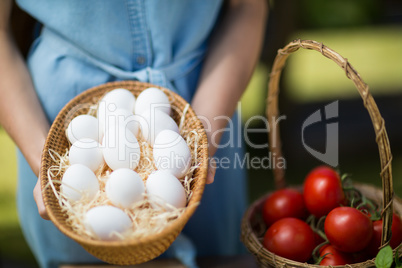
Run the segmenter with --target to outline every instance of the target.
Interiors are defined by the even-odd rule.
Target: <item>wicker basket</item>
[[[176,123],[179,124],[187,103],[184,99],[175,93],[166,89],[151,84],[134,81],[121,81],[108,83],[89,89],[72,99],[59,113],[52,125],[46,141],[42,156],[41,177],[41,184],[44,202],[48,213],[51,220],[60,231],[80,244],[90,253],[96,257],[108,263],[122,265],[131,265],[145,262],[158,256],[164,252],[170,245],[181,231],[195,210],[197,206],[192,204],[200,202],[204,189],[207,172],[207,163],[208,159],[207,142],[205,131],[201,122],[193,111],[190,106],[186,113],[182,128],[188,130],[195,130],[201,136],[197,150],[197,154],[200,165],[195,172],[191,187],[193,194],[184,213],[180,217],[169,224],[162,232],[145,237],[137,240],[117,241],[100,241],[82,237],[76,234],[68,223],[66,214],[62,212],[58,201],[50,187],[45,187],[48,183],[47,170],[56,163],[49,154],[49,149],[53,150],[62,155],[69,147],[69,143],[66,137],[65,132],[66,127],[71,119],[77,115],[87,113],[90,105],[95,103],[107,92],[117,88],[124,88],[129,90],[137,97],[140,92],[149,87],[158,87],[167,94],[172,105],[172,116]],[[62,175],[60,173],[56,179],[61,179]],[[59,190],[59,185],[55,185],[58,192]]]
[[[402,215],[402,201],[398,198],[394,198],[392,179],[391,159],[392,159],[389,142],[383,119],[371,94],[370,94],[368,85],[364,83],[360,76],[347,60],[331,49],[318,42],[310,40],[302,40],[298,39],[291,42],[282,49],[279,49],[273,64],[272,70],[268,87],[267,109],[266,114],[269,124],[269,145],[276,141],[276,146],[269,148],[275,160],[282,158],[281,143],[278,128],[274,127],[275,120],[278,116],[278,105],[279,83],[281,73],[287,59],[290,54],[302,48],[316,51],[338,64],[345,72],[347,78],[351,79],[356,87],[371,118],[375,132],[380,158],[381,168],[382,190],[366,184],[356,184],[356,186],[363,194],[372,199],[378,204],[382,204],[383,231],[382,236],[382,246],[388,245],[391,235],[392,215],[394,210]],[[260,267],[323,267],[315,265],[293,261],[276,255],[264,248],[261,242],[266,228],[261,217],[261,211],[263,203],[269,194],[253,203],[246,212],[242,221],[242,230],[241,239],[248,249],[255,257]],[[274,166],[273,172],[276,188],[281,188],[285,187],[285,170]],[[370,267],[375,266],[373,259],[366,262],[348,265],[348,267]]]

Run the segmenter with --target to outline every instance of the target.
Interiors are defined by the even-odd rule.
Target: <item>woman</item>
[[[164,86],[179,93],[190,103],[197,114],[203,117],[208,136],[210,156],[234,158],[235,154],[242,152],[243,148],[230,146],[218,150],[220,139],[235,138],[241,133],[228,133],[223,130],[229,121],[218,118],[234,116],[237,103],[246,87],[258,58],[262,41],[267,10],[265,0],[233,0],[229,2],[196,0],[188,1],[127,0],[87,1],[21,0],[17,1],[20,7],[37,19],[43,26],[41,33],[32,46],[26,66],[10,35],[9,22],[12,0],[1,0],[0,5],[0,118],[0,123],[19,147],[18,204],[20,220],[25,237],[41,267],[56,267],[61,263],[96,262],[93,258],[74,242],[62,235],[48,219],[37,180],[39,173],[42,149],[51,123],[64,105],[72,98],[86,89],[109,81],[126,80],[138,80]],[[240,218],[246,205],[245,180],[245,170],[218,169],[215,182],[206,187],[202,202],[183,232],[194,242],[199,255],[236,255],[241,249],[239,238]],[[211,167],[207,183],[213,183],[214,173]]]

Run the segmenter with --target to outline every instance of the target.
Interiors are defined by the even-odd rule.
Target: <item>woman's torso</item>
[[[133,71],[149,66],[159,68],[167,65],[200,49],[204,49],[210,32],[214,25],[220,9],[221,1],[203,0],[115,0],[67,0],[17,0],[18,4],[45,26],[56,32],[68,41],[77,46],[87,53],[122,69]]]
[[[38,96],[50,121],[53,121],[56,115],[69,100],[86,89],[109,81],[124,80],[138,80],[152,83],[175,90],[189,102],[194,93],[201,68],[201,63],[206,50],[208,39],[218,17],[221,7],[221,0],[193,0],[189,1],[181,0],[68,0],[16,0],[20,7],[37,19],[43,26],[42,33],[31,48],[28,60],[28,64]]]

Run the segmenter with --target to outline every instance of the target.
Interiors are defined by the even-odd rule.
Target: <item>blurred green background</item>
[[[402,196],[402,182],[399,178],[402,174],[402,128],[400,122],[402,122],[402,35],[402,3],[398,1],[352,0],[303,0],[299,1],[285,0],[269,2],[273,5],[267,27],[265,44],[260,63],[242,100],[242,113],[244,122],[254,115],[265,115],[265,102],[269,73],[277,50],[295,39],[309,39],[322,42],[349,60],[350,64],[357,70],[370,89],[385,120],[393,156],[394,189],[397,195]],[[334,121],[339,123],[339,171],[352,174],[354,180],[381,186],[379,157],[373,129],[369,116],[355,87],[338,65],[314,51],[300,50],[289,56],[282,74],[280,85],[279,106],[280,114],[286,116],[286,120],[282,121],[280,125],[284,156],[287,162],[286,179],[289,184],[300,184],[311,168],[322,163],[309,154],[302,145],[301,132],[303,122],[315,111],[334,101],[339,101],[339,117]],[[249,169],[250,203],[274,188],[272,170]],[[320,122],[306,131],[306,143],[321,152],[325,152],[326,122]],[[268,149],[256,149],[249,145],[247,148],[251,155],[262,157],[269,155]],[[252,137],[252,142],[256,144],[267,143],[267,133],[259,133]],[[264,129],[264,125],[257,122],[253,127]]]
[[[323,43],[347,58],[369,86],[385,120],[393,154],[394,190],[398,196],[402,196],[402,123],[402,6],[401,1],[381,0],[283,0],[270,2],[271,8],[261,60],[243,97],[241,105],[242,119],[244,123],[256,115],[265,115],[265,102],[269,72],[277,50],[293,39],[312,39]],[[318,53],[311,51],[300,51],[290,56],[282,76],[280,100],[280,112],[288,118],[280,124],[284,149],[287,165],[287,181],[291,184],[300,184],[309,170],[320,163],[302,147],[300,134],[303,121],[316,110],[335,100],[339,100],[339,146],[340,171],[352,174],[354,180],[373,184],[380,186],[380,166],[373,128],[359,96],[351,81],[347,79],[341,68]],[[24,241],[18,222],[15,199],[16,181],[16,149],[4,130],[0,128],[0,208],[0,267],[37,267],[33,257]],[[270,169],[248,169],[250,202],[274,188],[272,173]],[[19,21],[13,26],[17,41],[24,52],[30,44],[30,36],[23,32],[23,23],[33,25],[33,20],[17,10],[14,14],[14,21]],[[307,141],[310,146],[323,152],[325,141],[325,122],[318,124],[307,133],[310,137]],[[257,149],[247,146],[247,151],[251,157],[263,157],[268,155],[268,149]],[[249,139],[256,144],[263,144],[267,142],[267,133],[253,133]],[[261,120],[255,120],[249,125],[262,131],[265,127]]]

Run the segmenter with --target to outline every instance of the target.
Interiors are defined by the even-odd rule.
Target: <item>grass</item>
[[[12,141],[3,129],[0,127],[0,170],[2,171],[0,174],[0,267],[3,260],[7,260],[7,263],[11,263],[23,265],[23,267],[29,267],[34,266],[35,261],[23,237],[19,224],[16,205],[17,170],[16,159],[16,149]]]
[[[258,64],[249,84],[241,99],[241,115],[243,123],[247,122],[248,119],[256,115],[265,115],[265,99],[267,92],[267,87],[269,74],[269,70],[263,63]],[[255,124],[254,121],[250,121],[250,124]]]
[[[0,190],[0,229],[8,227],[18,225],[18,219],[16,207],[15,195],[17,182],[16,163],[16,150],[14,145],[12,141],[8,136],[3,129],[0,129],[0,170],[3,170],[0,174],[0,181],[1,185]]]
[[[295,33],[289,40],[298,39],[311,39],[322,42],[348,59],[369,86],[372,94],[376,96],[398,94],[402,91],[402,53],[400,49],[402,45],[402,27],[369,27],[371,28],[308,30]],[[284,70],[283,85],[289,98],[300,105],[305,105],[319,101],[353,98],[360,98],[352,82],[346,78],[344,71],[337,65],[318,53],[301,49],[297,53],[293,53],[289,58]],[[377,150],[368,154],[340,155],[342,171],[352,174],[355,181],[373,184],[380,187],[381,183],[379,176],[380,168]],[[252,81],[244,96],[242,105],[243,121],[247,121],[247,116],[257,114],[246,110],[252,111],[263,104],[265,110],[266,83],[264,79],[268,73],[257,69]],[[272,170],[256,170],[249,170],[250,202],[274,188]],[[287,181],[291,184],[301,184],[309,169],[318,163],[311,163],[302,157],[302,161],[288,166],[287,173]],[[393,178],[394,188],[396,196],[402,196],[402,152],[397,148],[393,148]],[[269,151],[248,149],[252,154],[262,157],[266,156]],[[393,125],[398,122],[386,122]]]
[[[358,28],[354,29],[303,31],[295,33],[291,39],[311,39],[323,43],[331,48],[347,59],[360,74],[364,81],[368,84],[373,95],[377,95],[401,92],[402,78],[401,74],[402,66],[402,27],[391,27],[382,27]],[[358,97],[357,92],[352,82],[346,78],[344,71],[333,62],[324,57],[319,53],[302,50],[304,51],[292,54],[285,69],[287,75],[286,80],[286,85],[289,90],[289,95],[294,99],[302,102],[329,99],[333,99],[337,97],[347,98]]]

